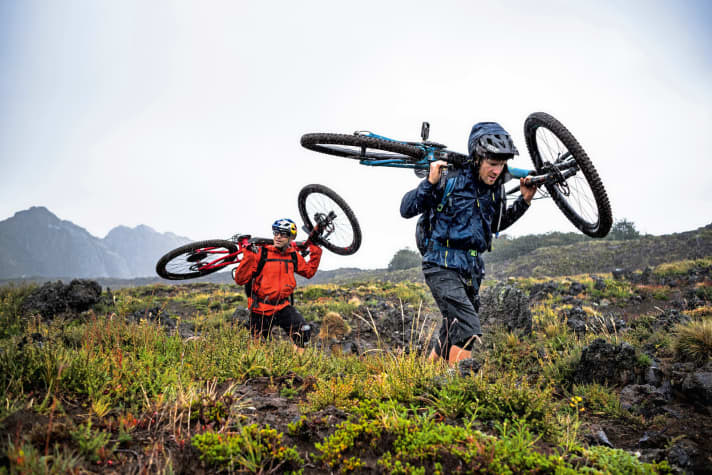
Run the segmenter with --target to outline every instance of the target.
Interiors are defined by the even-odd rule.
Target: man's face
[[[479,171],[479,179],[487,185],[493,185],[502,172],[506,164],[506,160],[498,160],[487,158],[481,159]]]
[[[292,239],[291,234],[285,231],[274,231],[273,236],[274,246],[278,248],[283,250],[287,248]]]

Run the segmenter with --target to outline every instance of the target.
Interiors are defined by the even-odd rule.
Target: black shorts
[[[255,337],[259,336],[265,338],[269,338],[272,327],[276,324],[284,330],[292,339],[295,344],[302,346],[306,341],[304,333],[301,328],[307,324],[302,315],[291,305],[287,306],[271,315],[264,315],[252,312],[250,315],[249,330]]]
[[[473,345],[475,335],[481,336],[480,320],[478,315],[479,307],[479,280],[466,278],[459,271],[425,263],[422,268],[427,283],[443,317],[438,338],[433,349],[436,353],[448,360],[450,348],[454,345],[469,351]]]

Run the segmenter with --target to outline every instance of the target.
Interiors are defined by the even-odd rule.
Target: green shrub
[[[200,454],[200,459],[209,465],[224,470],[254,473],[301,473],[304,461],[294,448],[286,447],[283,442],[283,434],[278,432],[267,425],[262,428],[256,424],[240,427],[238,432],[221,433],[207,432],[193,436],[191,442]]]

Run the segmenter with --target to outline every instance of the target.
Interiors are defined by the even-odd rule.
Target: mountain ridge
[[[0,222],[0,278],[7,279],[28,277],[53,278],[71,276],[79,278],[124,278],[144,277],[153,276],[155,263],[164,253],[191,240],[173,233],[158,233],[149,226],[141,225],[131,228],[122,225],[112,228],[104,239],[94,236],[85,229],[67,220],[62,220],[44,206],[33,206],[25,210],[18,211],[11,217]]]

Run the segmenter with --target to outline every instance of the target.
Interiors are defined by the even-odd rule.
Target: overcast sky
[[[323,267],[385,267],[396,250],[413,245],[414,220],[403,220],[398,213],[401,196],[419,182],[410,170],[372,168],[302,149],[298,140],[306,132],[350,132],[365,129],[403,140],[418,140],[421,120],[431,122],[431,139],[464,153],[470,127],[477,121],[495,120],[509,130],[522,153],[513,165],[530,167],[521,127],[528,113],[544,110],[558,118],[574,133],[596,165],[610,196],[614,218],[629,218],[644,232],[654,234],[687,231],[712,222],[712,178],[704,166],[712,165],[712,2],[704,1],[536,1],[409,1],[313,2],[25,1],[0,0],[0,220],[37,204],[103,238],[113,226],[146,224],[161,232],[170,231],[193,239],[226,238],[237,232],[269,236],[271,222],[282,216],[298,220],[296,196],[307,183],[323,183],[340,193],[357,213],[364,235],[361,250],[351,258],[324,253]],[[549,200],[541,200],[507,232],[513,235],[575,230]]]

